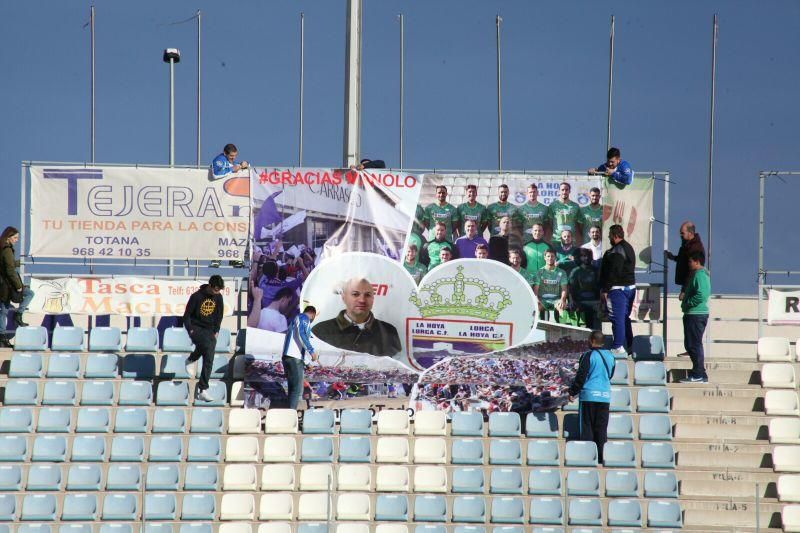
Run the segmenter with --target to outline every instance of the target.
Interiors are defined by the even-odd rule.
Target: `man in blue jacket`
[[[248,163],[244,161],[240,163],[235,161],[239,151],[235,145],[229,143],[223,148],[223,152],[216,156],[212,162],[211,167],[212,175],[214,179],[220,179],[225,177],[232,173],[238,172],[249,167]]]
[[[607,439],[607,429],[609,417],[609,407],[611,399],[611,380],[615,367],[615,361],[611,352],[602,348],[604,341],[604,334],[598,330],[593,330],[590,336],[591,349],[581,356],[575,378],[569,389],[570,399],[578,395],[579,401],[580,440],[596,442],[599,462],[603,463],[603,447]]]
[[[282,362],[288,385],[289,408],[296,409],[303,390],[304,379],[305,355],[308,351],[313,362],[318,362],[318,357],[311,343],[311,324],[316,316],[316,309],[312,306],[306,306],[302,313],[300,313],[292,320],[286,333],[282,353]]]
[[[607,161],[596,168],[592,168],[588,170],[588,175],[595,175],[599,174],[608,177],[611,181],[620,186],[630,185],[633,181],[634,176],[634,172],[628,162],[621,159],[621,153],[618,148],[612,147],[607,151]]]

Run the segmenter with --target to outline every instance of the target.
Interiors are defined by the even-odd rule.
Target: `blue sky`
[[[719,31],[713,239],[713,280],[715,293],[755,293],[758,170],[800,168],[800,107],[797,90],[800,74],[799,3],[792,1],[684,1],[364,0],[362,153],[398,164],[398,12],[406,15],[406,168],[495,168],[496,162],[494,15],[503,16],[504,167],[510,169],[581,169],[602,161],[605,149],[608,24],[611,13],[617,20],[613,142],[636,169],[669,170],[674,181],[670,201],[671,249],[677,250],[678,222],[691,217],[707,241],[706,201],[709,113],[711,19],[719,13]],[[306,14],[305,165],[332,166],[341,164],[342,145],[345,0],[289,1],[97,2],[97,162],[167,163],[168,68],[160,61],[163,47],[181,47],[184,61],[177,66],[176,158],[179,165],[195,162],[195,24],[168,25],[203,10],[203,160],[210,161],[226,142],[236,142],[244,158],[262,165],[293,165],[297,159],[299,52],[299,12]],[[1,37],[0,67],[6,74],[3,103],[4,126],[0,132],[0,178],[7,197],[0,224],[19,224],[19,165],[21,160],[82,161],[89,159],[89,31],[85,28],[90,2],[29,1],[16,4]],[[768,187],[767,256],[771,269],[797,268],[800,234],[787,229],[794,216],[800,179],[784,182],[772,179]]]

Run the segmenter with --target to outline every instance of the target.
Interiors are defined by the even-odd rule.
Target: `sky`
[[[679,222],[693,219],[703,240],[708,242],[707,195],[712,16],[719,15],[712,235],[712,280],[714,293],[756,293],[759,170],[800,170],[800,111],[797,88],[800,83],[800,3],[793,1],[693,1],[364,0],[362,154],[399,166],[399,12],[405,15],[405,168],[496,169],[495,16],[502,16],[504,169],[578,170],[603,162],[605,153],[609,18],[616,17],[612,142],[635,169],[671,172],[669,248],[677,252]],[[196,22],[175,24],[203,11],[201,145],[204,166],[229,142],[235,142],[243,158],[264,167],[297,164],[299,117],[299,15],[305,13],[304,165],[341,166],[344,106],[345,0],[186,2],[96,0],[96,162],[166,164],[168,159],[168,67],[160,60],[164,47],[180,47],[183,61],[176,66],[176,164],[196,163]],[[7,199],[0,214],[0,225],[20,225],[20,161],[84,162],[90,159],[90,109],[89,2],[30,0],[14,4],[0,38],[0,67],[5,74],[2,104],[5,125],[0,131],[0,183]],[[768,180],[765,255],[769,270],[798,269],[800,232],[791,231],[800,185],[799,177]],[[772,275],[770,283],[798,283],[800,279]],[[656,210],[663,204],[663,191],[657,186]]]

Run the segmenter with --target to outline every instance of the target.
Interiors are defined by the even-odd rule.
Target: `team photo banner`
[[[242,260],[247,243],[249,210],[249,172],[245,171],[224,179],[210,181],[208,169],[169,169],[163,168],[32,166],[30,170],[31,190],[30,214],[31,232],[29,256],[56,257],[150,259],[219,259]]]

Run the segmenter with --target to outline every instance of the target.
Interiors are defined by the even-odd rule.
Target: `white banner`
[[[158,315],[165,316],[182,316],[189,296],[198,290],[203,283],[195,280],[172,280],[126,277],[115,278],[70,278],[44,279],[32,278],[30,286],[35,294],[29,308],[30,312],[48,314],[66,314],[144,316]],[[224,316],[230,316],[233,312],[233,303],[236,295],[235,288],[232,283],[228,283],[222,293],[224,304]]]
[[[30,216],[31,220],[30,256],[147,259],[242,259],[247,241],[249,209],[249,173],[245,171],[225,179],[209,181],[209,170],[123,167],[66,167],[32,166],[30,170],[31,188]]]
[[[768,296],[768,313],[767,320],[769,325],[800,325],[800,290],[782,290],[770,289]]]

